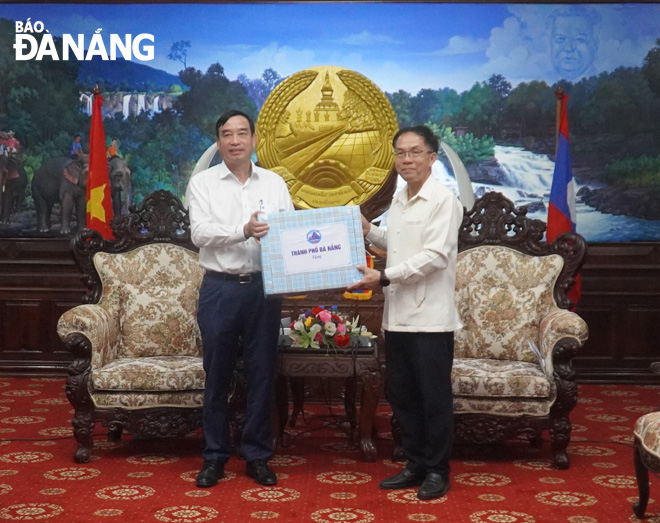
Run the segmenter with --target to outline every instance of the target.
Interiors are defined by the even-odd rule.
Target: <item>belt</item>
[[[230,281],[235,281],[241,284],[246,284],[255,282],[259,282],[262,280],[262,276],[261,272],[243,273],[231,273],[219,272],[207,270],[206,275],[212,278],[221,280]]]

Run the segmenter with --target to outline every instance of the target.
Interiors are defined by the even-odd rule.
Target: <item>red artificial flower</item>
[[[312,308],[312,315],[316,316],[317,315],[323,310],[325,310],[321,307],[319,306]]]
[[[319,342],[320,346],[322,346],[324,345],[324,341],[323,336],[321,333],[322,332],[317,332],[314,339],[315,339],[315,341]]]
[[[343,323],[342,317],[341,319],[337,314],[336,316],[336,314],[332,314],[332,320],[336,323]]]
[[[349,346],[350,342],[350,336],[344,334],[344,335],[340,334],[336,334],[333,338],[333,339],[337,346],[341,347],[345,347]]]

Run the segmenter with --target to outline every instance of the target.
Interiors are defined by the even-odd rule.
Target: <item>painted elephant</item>
[[[25,197],[25,190],[27,186],[27,174],[22,165],[21,159],[19,155],[15,153],[8,156],[4,155],[0,155],[0,224],[8,224],[12,213],[20,211],[21,206]]]
[[[72,160],[66,157],[56,157],[48,160],[35,172],[32,182],[32,194],[34,199],[37,215],[37,231],[44,233],[50,231],[52,209],[54,204],[61,203],[61,224],[60,233],[66,235],[71,233],[71,218],[75,209],[76,224],[78,229],[85,227],[86,217],[86,192],[89,162],[89,155],[83,155],[79,160]]]
[[[108,162],[109,179],[110,179],[113,216],[117,216],[128,213],[128,208],[132,201],[132,175],[131,170],[126,159],[114,155]]]

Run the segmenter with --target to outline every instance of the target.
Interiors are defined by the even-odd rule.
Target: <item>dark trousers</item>
[[[453,441],[453,398],[451,384],[451,371],[453,363],[454,332],[432,333],[416,333],[387,331],[385,335],[386,345],[386,385],[387,397],[392,407],[393,414],[401,429],[402,447],[411,468],[438,473],[445,477],[449,476],[449,463]]]
[[[232,375],[238,359],[241,345],[247,389],[246,416],[241,442],[240,454],[248,461],[258,459],[269,460],[273,450],[273,437],[271,415],[277,355],[278,334],[281,320],[281,299],[265,299],[261,280],[243,284],[236,281],[224,281],[206,274],[200,288],[197,320],[201,331],[203,346],[203,362],[206,375],[203,414],[203,429],[205,440],[204,459],[217,459],[225,463],[231,455],[230,442],[228,397]]]

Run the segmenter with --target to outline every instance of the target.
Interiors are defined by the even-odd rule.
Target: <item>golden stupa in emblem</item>
[[[261,165],[278,173],[287,183],[294,204],[299,208],[306,209],[364,203],[383,187],[391,173],[393,158],[391,141],[398,128],[395,112],[385,94],[367,78],[357,72],[333,66],[321,66],[297,72],[278,85],[269,96],[261,109],[257,124],[257,156]]]

